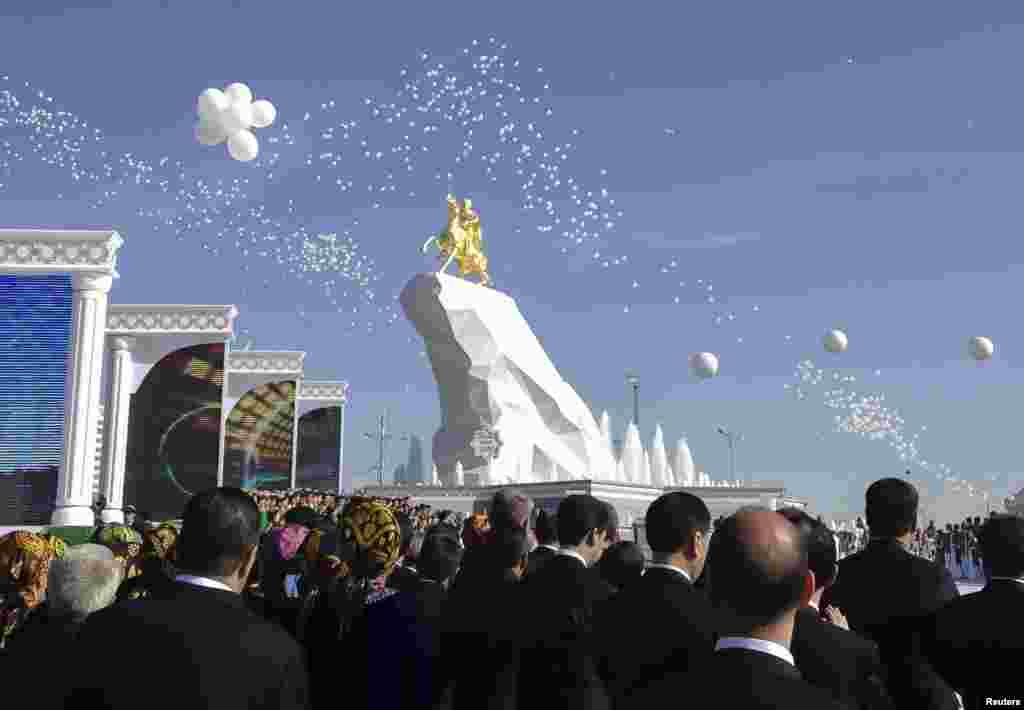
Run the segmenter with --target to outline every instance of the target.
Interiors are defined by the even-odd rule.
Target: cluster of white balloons
[[[276,117],[276,108],[267,100],[253,101],[252,91],[244,83],[232,83],[222,91],[216,88],[208,88],[198,97],[197,108],[200,119],[196,127],[196,138],[202,145],[218,145],[226,140],[229,154],[236,160],[246,162],[255,159],[259,152],[259,143],[251,128],[265,128],[271,125]]]

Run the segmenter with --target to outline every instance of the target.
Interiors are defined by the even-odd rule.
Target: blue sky
[[[779,479],[823,513],[859,510],[867,482],[905,469],[892,445],[832,430],[834,414],[818,389],[799,400],[786,390],[798,362],[809,358],[830,377],[857,377],[846,388],[858,396],[879,395],[904,418],[903,440],[919,435],[915,476],[951,509],[971,503],[935,476],[979,482],[995,477],[998,494],[1024,484],[1014,434],[1024,381],[1016,354],[1023,344],[1015,320],[1024,252],[1019,239],[1023,103],[1017,81],[1024,52],[1024,9],[1013,3],[634,3],[604,6],[576,3],[222,3],[135,2],[3,3],[0,67],[25,110],[29,98],[79,117],[104,135],[73,154],[58,146],[62,134],[35,133],[35,152],[22,125],[0,126],[9,151],[0,156],[4,226],[114,226],[126,239],[112,302],[237,303],[241,326],[259,349],[306,349],[307,377],[351,380],[346,463],[358,477],[375,465],[375,444],[361,436],[387,406],[396,434],[419,433],[428,444],[439,420],[436,390],[414,333],[393,303],[406,279],[434,263],[417,252],[425,236],[441,227],[449,186],[478,205],[497,286],[514,296],[559,369],[598,413],[607,408],[620,429],[631,409],[624,371],[640,372],[643,439],[660,420],[670,441],[687,434],[698,465],[721,477],[728,471],[727,450],[714,428],[722,424],[744,433],[737,466],[758,478]],[[413,129],[385,122],[389,106],[413,105],[396,91],[439,61],[471,84],[473,63],[458,52],[519,59],[515,83],[538,103],[506,101],[507,118],[486,101],[466,160],[454,162],[465,132],[439,117],[436,143],[422,153],[422,121]],[[201,147],[193,137],[196,98],[205,88],[242,80],[279,109],[275,126],[257,132],[263,158],[248,165],[230,161],[223,146]],[[295,230],[352,237],[368,286],[342,279],[328,297],[325,273],[293,273],[302,260],[277,264]],[[226,212],[247,215],[250,231],[218,240],[216,219],[178,235],[179,225],[215,203],[217,179],[240,194]],[[605,216],[580,246],[556,236],[585,211],[569,199],[569,177]],[[524,170],[542,175],[527,189],[497,131],[510,120],[534,151]],[[557,229],[543,209],[520,210],[526,192],[543,197],[543,165],[558,165],[561,187],[552,190]],[[686,375],[686,357],[699,349],[720,354],[721,376],[698,386]],[[966,360],[966,338],[981,334],[995,340],[996,359],[982,368]],[[822,353],[821,334],[833,326],[847,330],[851,349],[839,357]],[[70,157],[95,177],[74,181]],[[406,444],[394,445],[389,469],[406,457]],[[502,151],[489,174],[479,155]],[[356,121],[346,142],[338,126]]]

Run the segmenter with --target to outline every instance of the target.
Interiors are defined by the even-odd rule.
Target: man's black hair
[[[557,515],[557,523],[558,537],[561,545],[574,547],[584,543],[589,533],[595,529],[601,530],[605,524],[606,511],[601,501],[591,495],[574,494],[566,497],[559,504]]]
[[[445,582],[455,576],[462,559],[462,551],[459,545],[458,536],[448,527],[444,529],[432,529],[425,536],[417,558],[417,570],[422,578],[439,582]]]
[[[260,537],[260,517],[257,505],[247,493],[237,488],[222,487],[208,490],[195,495],[188,501],[183,514],[182,532],[177,542],[177,554],[178,564],[183,570],[201,575],[225,576],[239,563],[250,548],[258,545]]]
[[[598,572],[603,579],[619,590],[638,579],[642,576],[645,565],[645,558],[641,549],[636,543],[629,541],[619,541],[612,545],[604,554],[596,566]]]
[[[896,538],[916,529],[919,500],[918,492],[912,484],[904,480],[896,478],[885,478],[874,482],[868,487],[865,497],[865,511],[867,526],[872,536],[882,538]]]
[[[995,515],[984,522],[979,534],[979,541],[983,565],[991,576],[998,576],[1018,578],[1024,577],[1024,518],[1014,515]]]
[[[496,568],[502,571],[510,570],[527,559],[529,552],[529,541],[526,531],[521,528],[504,528],[496,531],[495,536],[487,547],[487,552]]]
[[[557,518],[556,514],[550,514],[540,508],[535,523],[535,533],[538,544],[551,545],[558,545]]]
[[[802,594],[807,566],[806,545],[802,536],[796,531],[785,547],[776,546],[771,550],[749,543],[741,530],[740,513],[724,520],[712,536],[708,556],[712,583],[710,587],[713,601],[747,625],[748,629],[777,622],[784,613],[798,605]]]
[[[687,546],[692,540],[697,531],[706,536],[711,526],[711,514],[705,503],[698,497],[689,493],[677,491],[662,495],[650,505],[645,517],[645,531],[648,544],[656,555],[665,556],[678,552]]]
[[[805,511],[792,507],[787,507],[776,511],[796,527],[804,538],[807,547],[808,567],[814,573],[816,587],[820,588],[833,581],[837,570],[837,555],[835,538],[831,530],[819,520],[812,519]]]

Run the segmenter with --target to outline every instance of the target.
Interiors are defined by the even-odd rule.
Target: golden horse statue
[[[448,221],[446,229],[439,234],[428,239],[422,247],[422,252],[426,253],[432,243],[436,243],[440,253],[438,257],[445,260],[437,274],[444,273],[454,259],[459,267],[459,275],[465,277],[476,273],[480,278],[480,285],[490,286],[490,278],[487,272],[488,262],[483,250],[479,213],[473,210],[471,200],[467,199],[460,201],[450,194],[447,199],[448,213]]]

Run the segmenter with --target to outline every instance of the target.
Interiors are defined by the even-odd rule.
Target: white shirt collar
[[[670,570],[682,575],[686,580],[692,584],[692,580],[689,574],[684,570],[667,563],[649,563],[646,567],[651,568],[665,569]]]
[[[577,551],[565,548],[562,548],[557,551],[558,554],[573,557],[581,562],[585,567],[589,567],[586,561]]]
[[[754,651],[774,656],[795,667],[795,662],[789,649],[775,642],[759,639],[743,637],[721,637],[715,645],[715,651],[732,648],[736,648]]]
[[[536,547],[540,548],[544,548],[550,550],[554,552],[558,552],[559,550],[558,546],[547,544],[540,544]]]
[[[234,593],[234,590],[222,582],[204,577],[189,575],[176,575],[175,581],[206,588],[226,591]]]

